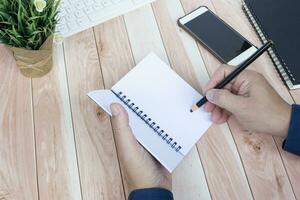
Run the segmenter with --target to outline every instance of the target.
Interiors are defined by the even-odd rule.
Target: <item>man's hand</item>
[[[214,73],[204,92],[209,102],[205,105],[204,110],[213,114],[211,118],[214,123],[224,123],[229,117],[232,114],[244,128],[250,131],[270,134],[280,136],[284,136],[287,134],[290,120],[291,110],[291,106],[284,101],[269,84],[263,76],[256,72],[250,70],[246,70],[240,74],[237,78],[230,83],[223,90],[211,89],[233,70],[233,67],[227,65],[223,65]]]
[[[114,135],[115,140],[120,163],[122,170],[123,175],[128,185],[129,192],[136,189],[145,188],[158,187],[167,189],[171,191],[171,175],[140,145],[137,141],[132,133],[129,123],[128,115],[125,109],[119,104],[111,104],[112,115],[113,114],[112,120]]]

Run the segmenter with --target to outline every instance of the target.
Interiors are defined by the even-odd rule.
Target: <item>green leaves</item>
[[[16,47],[20,47],[35,50],[39,49],[40,47],[50,35],[54,33],[55,27],[58,22],[58,8],[60,1],[52,0],[47,0],[47,5],[45,9],[41,12],[37,11],[34,5],[34,0],[0,0],[0,42],[9,45]]]

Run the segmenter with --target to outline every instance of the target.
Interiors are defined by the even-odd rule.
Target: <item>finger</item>
[[[232,88],[233,84],[232,83],[228,83],[223,89],[225,89],[229,91],[232,91]]]
[[[153,158],[137,141],[134,136],[130,127],[129,126],[129,122],[128,115],[125,109],[119,104],[115,103],[111,105],[112,117],[112,122],[117,153],[122,171],[125,175],[129,177],[128,181],[135,182],[131,180],[136,180],[141,179],[137,182],[145,184],[140,187],[148,187],[148,182],[152,183],[155,179],[155,175],[160,172],[157,172],[157,162]],[[148,172],[145,176],[145,170]],[[138,179],[135,178],[138,177]]]
[[[224,89],[212,89],[207,92],[206,96],[208,100],[209,101],[214,104],[232,113],[238,112],[241,109],[248,103],[246,98],[242,96],[240,96],[233,94],[229,91]]]
[[[114,103],[110,106],[112,113],[112,124],[115,131],[119,132],[121,131],[130,129],[129,124],[128,114],[126,110],[119,104],[118,103]]]
[[[215,106],[215,105],[209,102],[207,102],[204,106],[204,111],[207,112],[212,112],[214,110]],[[230,84],[226,85],[225,88],[226,89],[230,91],[232,86],[231,82]]]
[[[207,112],[212,112],[214,110],[215,106],[215,105],[209,102],[207,102],[204,106],[204,111]]]
[[[136,151],[139,146],[140,146],[136,140],[129,125],[128,113],[126,111],[120,104],[114,103],[111,105],[112,117],[112,121],[114,136],[115,141],[118,148],[117,149],[119,153],[122,153],[131,149],[132,151]]]
[[[217,123],[219,119],[220,119],[222,115],[222,111],[221,108],[216,106],[214,110],[212,111],[211,120],[212,122]]]
[[[222,113],[220,119],[215,123],[220,124],[221,124],[225,123],[228,119],[229,117],[229,113],[225,110],[223,108]]]
[[[221,65],[217,70],[212,76],[211,79],[206,86],[204,90],[204,94],[206,94],[207,91],[213,88],[229,74],[233,69],[233,67],[231,66],[225,65]]]

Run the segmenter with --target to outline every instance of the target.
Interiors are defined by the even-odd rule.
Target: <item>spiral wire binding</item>
[[[277,70],[281,76],[281,77],[290,89],[293,89],[294,87],[292,80],[295,81],[295,79],[293,75],[284,61],[278,54],[274,48],[269,48],[268,52],[270,56],[272,59],[272,61],[276,67]],[[266,43],[268,41],[266,37],[268,35],[262,30],[261,26],[259,26],[257,18],[253,15],[245,2],[245,1],[242,0],[242,6],[245,13],[250,22],[254,28],[260,39],[262,43]]]
[[[165,131],[155,122],[146,114],[145,114],[143,110],[142,110],[134,103],[133,103],[131,99],[126,96],[123,92],[119,92],[117,93],[112,90],[111,90],[117,97],[118,98],[131,110],[139,117],[152,129],[156,132],[158,136],[162,138],[162,140],[166,141],[167,144],[173,149],[177,152],[179,152],[182,147],[175,141],[173,141],[173,138],[168,135],[170,134],[165,133]]]

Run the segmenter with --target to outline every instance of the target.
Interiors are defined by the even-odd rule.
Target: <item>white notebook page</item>
[[[98,91],[93,91],[88,94],[92,99],[108,113],[111,115],[110,105],[113,103],[118,103],[122,104],[128,113],[129,120],[129,124],[131,127],[134,135],[139,142],[169,171],[172,172],[182,160],[185,156],[177,152],[163,141],[144,121],[130,109],[126,106],[124,106],[124,103],[119,99],[116,96],[111,90],[96,90]]]
[[[113,86],[112,90],[116,93],[120,92],[128,98],[137,106],[155,122],[168,135],[181,146],[180,153],[185,155],[190,151],[193,146],[211,125],[210,114],[206,113],[201,108],[192,113],[189,111],[192,105],[199,100],[202,96],[181,78],[153,53],[151,53],[124,77],[119,82]],[[153,137],[158,137],[158,136],[153,130]]]

